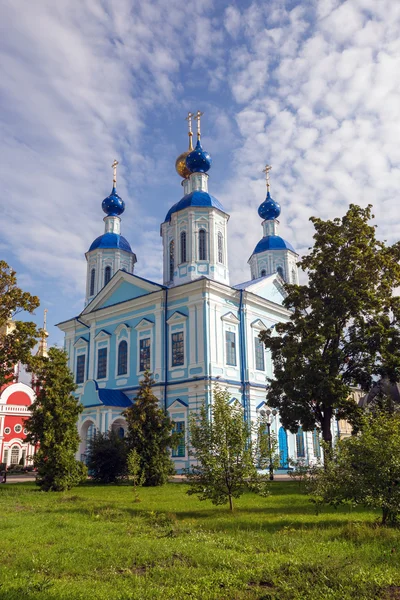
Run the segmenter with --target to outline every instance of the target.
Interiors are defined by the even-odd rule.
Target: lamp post
[[[271,411],[272,410],[268,409],[265,411],[266,419],[266,423],[268,436],[269,458],[269,478],[271,481],[274,480],[273,463],[272,457],[271,434],[271,414],[275,417],[277,413],[275,409]]]

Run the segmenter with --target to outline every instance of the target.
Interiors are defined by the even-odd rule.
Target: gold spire
[[[188,111],[188,115],[185,120],[189,121],[188,122],[188,126],[189,146],[189,152],[193,150],[193,144],[192,139],[193,135],[192,128],[192,121],[193,113],[189,112]]]
[[[188,128],[189,146],[188,150],[179,155],[176,160],[175,167],[177,172],[183,179],[187,179],[191,172],[187,169],[186,164],[186,158],[189,153],[193,151],[193,144],[192,140],[193,136],[192,127],[192,123],[193,113],[189,112],[185,119],[188,123]]]
[[[117,160],[115,158],[114,161],[112,165],[111,166],[113,169],[113,188],[117,187],[116,186],[117,177],[116,179],[117,170],[117,165],[119,164]]]
[[[197,140],[200,140],[201,136],[200,127],[200,119],[201,117],[204,113],[199,110],[198,110],[194,118],[197,122]]]
[[[47,344],[47,338],[49,335],[46,329],[47,318],[47,314],[48,310],[44,308],[44,316],[43,327],[40,332],[41,338],[39,342],[39,348],[38,346],[37,356],[44,357],[48,357]]]
[[[264,172],[266,176],[266,180],[267,192],[269,192],[270,188],[270,183],[269,172],[271,171],[272,167],[272,166],[267,164],[264,169],[263,172]]]

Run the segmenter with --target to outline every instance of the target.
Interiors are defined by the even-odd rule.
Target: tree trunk
[[[230,493],[229,496],[229,501],[230,509],[232,512],[234,508],[233,507],[233,499]]]
[[[323,419],[321,424],[322,426],[322,437],[326,445],[324,453],[324,462],[325,466],[332,458],[332,434],[331,430],[332,410],[333,409],[329,408],[324,411],[323,415]]]

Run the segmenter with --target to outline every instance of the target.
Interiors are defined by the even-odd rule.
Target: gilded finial
[[[117,179],[116,180],[117,169],[117,165],[119,164],[117,160],[115,158],[114,161],[112,165],[111,166],[113,169],[113,185],[114,189],[116,187],[116,183]]]
[[[47,314],[48,310],[44,308],[44,314],[43,327],[40,333],[41,337],[37,353],[37,356],[46,357],[48,356],[47,345],[47,338],[49,335],[46,328],[47,324]]]
[[[192,117],[194,116],[193,113],[189,112],[186,118],[184,119],[188,121],[188,126],[189,146],[189,151],[192,151],[193,149],[193,144],[192,139],[193,135],[192,128]]]
[[[271,171],[272,167],[272,166],[267,164],[263,171],[264,172],[266,176],[266,180],[267,192],[269,192],[270,188],[270,181],[269,172]]]
[[[194,118],[197,122],[197,138],[199,141],[201,137],[200,124],[200,119],[201,117],[204,113],[199,110],[198,110]]]

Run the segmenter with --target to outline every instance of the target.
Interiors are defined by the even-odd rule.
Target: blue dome
[[[208,193],[203,191],[196,190],[186,195],[177,203],[171,207],[166,216],[165,221],[169,221],[171,219],[171,215],[190,206],[203,207],[214,207],[218,209],[223,212],[225,211],[222,205],[216,198],[212,196]]]
[[[119,216],[124,212],[125,208],[125,204],[124,202],[117,193],[115,187],[113,187],[111,194],[103,200],[102,205],[102,210],[109,216]]]
[[[105,233],[94,240],[89,249],[89,252],[98,248],[118,248],[122,250],[127,252],[132,253],[131,247],[128,241],[124,237],[119,234],[113,233]]]
[[[295,251],[291,244],[279,236],[273,235],[269,235],[271,236],[266,236],[261,239],[258,243],[254,250],[253,254],[257,254],[267,250],[275,250],[288,249],[295,253]]]
[[[186,166],[192,173],[197,172],[205,173],[210,169],[212,162],[211,157],[208,152],[204,151],[201,145],[200,140],[198,140],[195,149],[191,152],[190,152],[186,158]]]
[[[281,212],[281,208],[279,203],[273,200],[270,195],[270,192],[268,191],[265,201],[259,206],[258,213],[261,218],[265,220],[273,220],[278,218]]]

